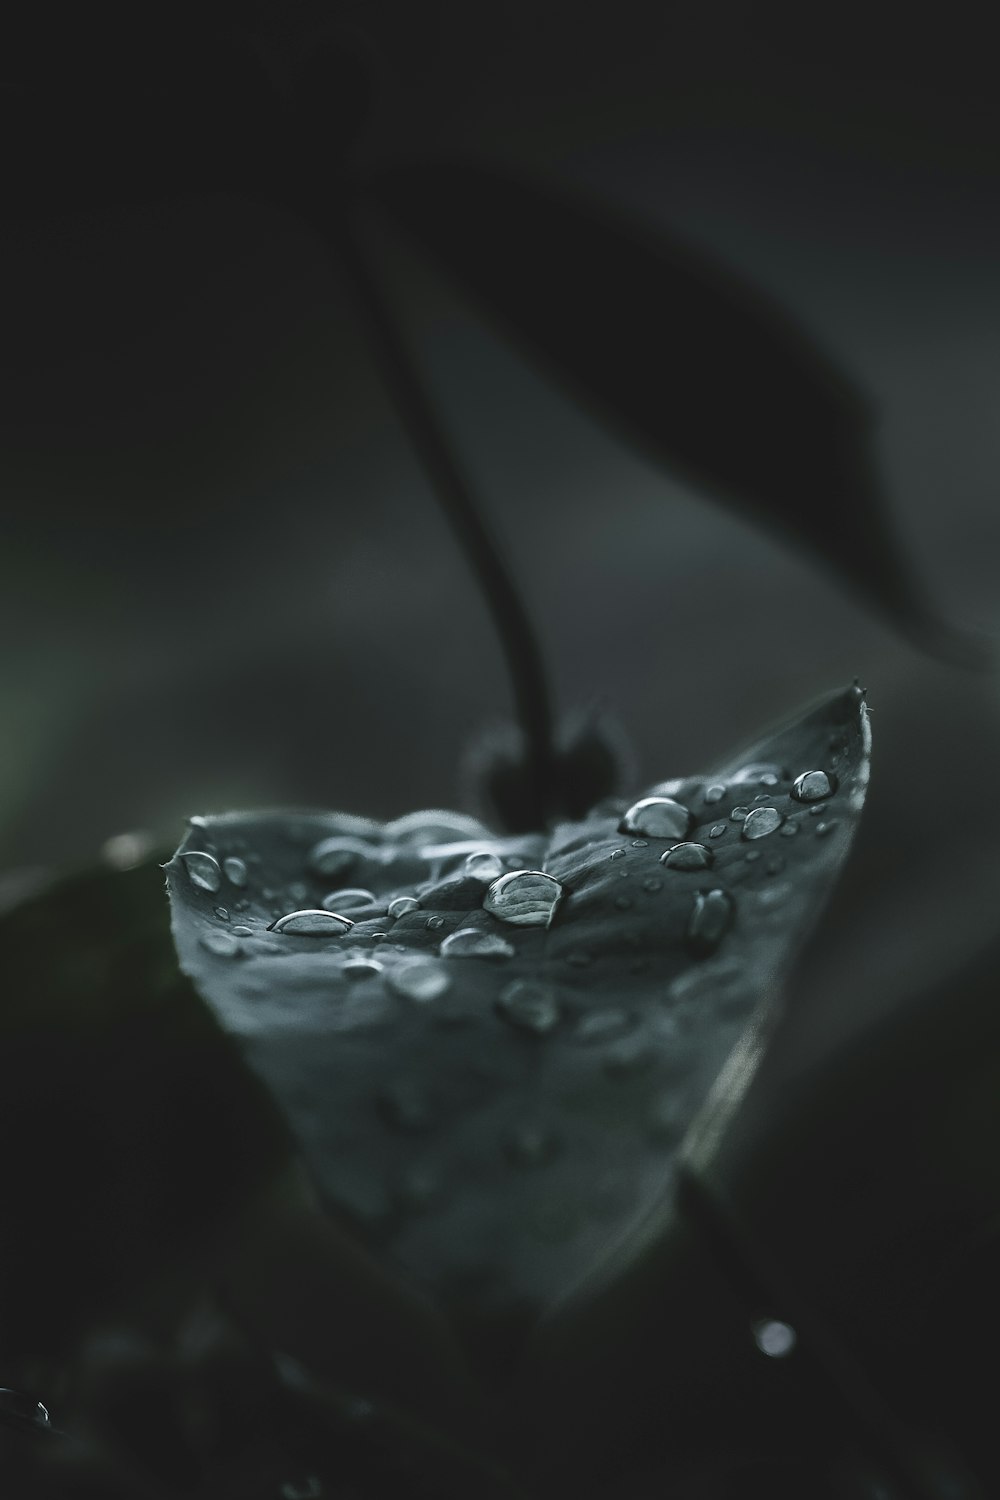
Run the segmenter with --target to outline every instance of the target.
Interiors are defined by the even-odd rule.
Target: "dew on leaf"
[[[336,890],[331,892],[322,898],[321,904],[324,909],[331,912],[348,911],[357,911],[374,904],[377,899],[373,892],[367,889],[354,887]]]
[[[414,959],[391,967],[387,973],[387,982],[390,988],[405,998],[423,1003],[436,999],[447,991],[451,984],[451,977],[440,964],[431,960]]]
[[[714,839],[722,838],[726,831],[726,826],[723,822],[712,825],[709,831],[709,836]]]
[[[230,914],[227,908],[223,906],[218,906],[214,908],[214,915],[220,920],[228,922],[230,919]]]
[[[660,862],[668,869],[680,871],[690,871],[708,868],[714,861],[714,853],[703,844],[695,842],[683,842],[675,845],[660,857]]]
[[[645,848],[649,846],[648,840],[644,839],[636,839],[632,841],[632,848]]]
[[[222,869],[213,855],[200,851],[192,851],[178,856],[184,867],[192,884],[201,889],[214,894],[220,890],[222,882]]]
[[[341,971],[345,978],[354,981],[375,977],[383,972],[383,964],[377,960],[359,957],[348,959],[342,966]]]
[[[230,856],[223,860],[223,872],[230,883],[238,888],[242,888],[247,885],[248,873],[246,862],[238,856]]]
[[[798,801],[809,803],[818,802],[831,796],[836,789],[835,780],[822,770],[812,770],[801,774],[795,779],[790,794]]]
[[[816,826],[816,837],[827,837],[838,825],[837,819],[830,819],[832,820],[819,822]]]
[[[350,919],[329,911],[318,909],[304,909],[285,914],[269,925],[267,930],[285,935],[327,937],[340,935],[350,930],[354,924]]]
[[[738,805],[732,809],[729,816],[731,821],[736,822],[742,822],[748,815],[750,811],[749,806],[743,805]]]
[[[725,785],[718,783],[713,783],[705,789],[703,797],[704,802],[708,805],[712,805],[717,803],[725,797],[727,789]]]
[[[788,838],[796,835],[799,830],[799,824],[793,820],[789,820],[784,823],[779,831],[781,836]]]
[[[515,980],[504,988],[496,1003],[497,1012],[506,1021],[517,1028],[525,1030],[537,1035],[545,1035],[556,1027],[560,1018],[558,1003],[551,989],[541,981],[527,980]]]
[[[616,860],[625,856],[627,852],[625,848],[617,848],[612,850],[609,856],[610,860]]]
[[[503,861],[495,854],[487,851],[480,851],[467,855],[464,866],[464,872],[467,876],[487,882],[491,882],[501,875],[504,869]]]
[[[253,935],[253,929],[247,925],[239,924],[232,928],[233,935],[239,937],[249,937]]]
[[[499,919],[513,925],[546,927],[550,925],[563,893],[562,885],[551,876],[540,871],[516,870],[505,874],[491,884],[483,900],[484,909]]]
[[[783,821],[783,815],[774,807],[766,806],[753,809],[748,815],[741,830],[741,835],[744,839],[751,840],[757,839],[770,835],[778,829]]]
[[[633,804],[625,814],[620,825],[620,831],[644,835],[655,838],[684,839],[690,828],[693,820],[689,808],[670,797],[647,797]]]
[[[509,958],[514,956],[515,950],[511,944],[498,935],[484,932],[474,928],[463,928],[445,938],[440,947],[441,956],[449,958],[464,957],[491,958]]]
[[[654,893],[663,889],[663,881],[655,877],[650,877],[643,880],[642,884],[642,888],[649,893]]]
[[[418,899],[408,896],[402,896],[395,898],[388,906],[388,916],[395,920],[402,916],[419,909],[421,904]]]
[[[240,952],[239,940],[233,932],[211,930],[201,935],[200,939],[202,946],[208,951],[220,957],[234,957]]]
[[[687,926],[686,937],[689,948],[697,956],[705,956],[715,951],[732,922],[734,906],[731,896],[720,888],[698,894]]]
[[[445,924],[445,920],[443,916],[439,915],[433,915],[427,918],[426,926],[429,930],[440,930]]]

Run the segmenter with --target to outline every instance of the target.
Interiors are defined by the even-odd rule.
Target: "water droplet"
[[[184,865],[191,883],[200,889],[213,893],[220,891],[222,880],[222,872],[218,861],[210,854],[198,851],[193,851],[179,856]]]
[[[690,829],[693,819],[688,807],[668,797],[648,797],[638,801],[626,811],[619,831],[646,835],[656,838],[683,839]]]
[[[514,956],[515,950],[512,945],[500,936],[473,928],[463,928],[451,934],[441,943],[440,952],[443,957],[509,958]]]
[[[761,857],[762,851],[755,849],[750,849],[745,856],[745,861],[749,863],[758,861]]]
[[[220,920],[228,922],[230,919],[230,914],[227,908],[223,906],[216,906],[214,909],[214,915]]]
[[[713,952],[718,946],[732,922],[735,905],[728,893],[719,888],[698,894],[687,926],[686,937],[689,948],[698,956],[704,956]]]
[[[824,816],[827,810],[822,806],[817,804],[812,806],[808,809],[810,817],[819,818]]]
[[[233,927],[232,931],[234,936],[241,937],[249,937],[253,935],[253,929],[248,926],[240,924]]]
[[[465,861],[464,870],[467,876],[488,882],[493,881],[503,873],[504,867],[502,860],[495,853],[484,851],[469,854]]]
[[[835,780],[822,770],[813,770],[801,774],[795,779],[790,793],[796,800],[809,803],[820,801],[831,796],[836,788]]]
[[[726,831],[726,826],[723,822],[712,825],[709,831],[709,836],[714,839],[718,839],[724,835]]]
[[[703,799],[706,804],[711,805],[719,802],[725,797],[727,789],[724,784],[714,783],[706,788]]]
[[[753,1323],[752,1330],[754,1341],[761,1352],[771,1358],[785,1358],[793,1352],[797,1343],[797,1335],[791,1325],[776,1319],[762,1319]]]
[[[248,876],[247,865],[243,859],[236,856],[229,856],[223,862],[223,870],[230,883],[238,888],[246,887]]]
[[[536,1035],[544,1035],[553,1030],[560,1020],[559,1008],[553,991],[542,982],[533,980],[514,980],[503,989],[496,1004],[497,1013],[506,1021],[517,1028],[526,1030]]]
[[[505,1139],[503,1145],[504,1153],[513,1164],[521,1169],[534,1170],[548,1165],[559,1152],[559,1137],[539,1123],[525,1122],[516,1127]]]
[[[423,1003],[436,999],[447,991],[451,984],[451,978],[442,966],[435,961],[415,959],[390,968],[387,973],[387,983],[392,990],[408,999]]]
[[[325,910],[307,909],[285,914],[269,925],[267,930],[286,935],[325,937],[339,936],[350,930],[354,923],[347,918]]]
[[[408,896],[401,896],[394,899],[388,907],[388,916],[394,920],[413,911],[420,909],[421,903],[415,898]]]
[[[616,860],[625,856],[627,852],[625,848],[617,848],[612,850],[609,856],[610,860]]]
[[[342,967],[342,973],[348,980],[361,980],[377,976],[383,972],[383,967],[382,963],[374,959],[359,957],[346,960]]]
[[[649,841],[645,839],[636,839],[632,841],[632,848],[644,848],[649,847]]]
[[[432,1114],[426,1095],[415,1081],[404,1078],[386,1087],[377,1097],[377,1107],[384,1120],[392,1127],[401,1131],[416,1133],[428,1129],[432,1122]]]
[[[376,903],[376,897],[372,891],[362,888],[346,888],[333,891],[322,898],[321,905],[324,909],[332,912],[349,911],[357,912]]]
[[[761,838],[771,834],[779,828],[783,821],[783,815],[773,807],[766,806],[753,809],[748,815],[742,827],[742,838],[750,840]]]
[[[838,820],[832,819],[828,821],[820,822],[816,825],[816,837],[825,837],[832,833],[834,829],[838,826]]]
[[[573,1039],[583,1045],[595,1045],[609,1042],[629,1032],[634,1024],[633,1018],[624,1010],[617,1008],[610,1008],[591,1013],[581,1018],[575,1027],[573,1033]]]
[[[654,893],[663,889],[663,881],[654,877],[650,877],[642,881],[642,888],[649,893]]]
[[[201,935],[200,942],[206,950],[220,957],[232,957],[239,953],[240,947],[238,939],[231,931],[209,931]]]
[[[499,919],[513,925],[550,927],[564,889],[552,876],[539,871],[517,870],[505,874],[491,884],[483,900],[483,908]]]
[[[675,845],[660,857],[660,861],[666,868],[681,871],[692,871],[710,867],[714,861],[714,853],[703,844],[695,842],[684,842]]]
[[[102,845],[100,852],[102,859],[113,869],[126,871],[137,867],[150,857],[155,846],[155,840],[151,834],[142,830],[134,830],[109,837]]]
[[[749,806],[743,805],[738,805],[732,809],[729,816],[731,821],[736,822],[742,822],[748,815],[750,810]]]
[[[631,908],[633,904],[631,899],[627,896],[623,895],[615,896],[614,903],[615,907],[620,910],[626,910]]]
[[[788,838],[796,835],[799,830],[799,826],[797,822],[793,820],[788,820],[782,826],[780,830],[781,836]]]
[[[648,1065],[652,1059],[652,1054],[648,1045],[639,1037],[627,1037],[615,1042],[608,1050],[603,1059],[602,1066],[608,1077],[615,1079],[630,1077]]]
[[[439,915],[433,915],[427,918],[426,926],[429,930],[440,930],[445,924],[445,920],[443,916]]]
[[[766,787],[774,787],[778,785],[780,777],[772,771],[767,771],[762,773],[759,779],[760,785]]]

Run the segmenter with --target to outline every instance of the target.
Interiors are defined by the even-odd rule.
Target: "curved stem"
[[[539,643],[506,563],[473,498],[471,488],[456,459],[387,302],[350,225],[344,219],[336,225],[338,259],[348,273],[382,375],[397,412],[455,536],[480,585],[497,632],[508,669],[518,718],[524,736],[535,826],[541,827],[552,807],[554,761],[551,700]],[[333,225],[323,225],[324,233],[331,233]]]

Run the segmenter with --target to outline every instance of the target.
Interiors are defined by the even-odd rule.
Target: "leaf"
[[[542,184],[497,168],[454,161],[414,163],[377,174],[363,195],[481,302],[492,317],[600,417],[654,459],[743,509],[784,539],[808,550],[865,599],[934,648],[969,655],[974,648],[936,620],[899,547],[875,467],[872,413],[851,382],[782,308],[736,274],[675,237],[550,183]]]
[[[196,819],[167,870],[179,962],[281,1109],[331,1217],[377,1258],[435,1295],[483,1372],[495,1379],[516,1362],[530,1327],[571,1289],[592,1288],[599,1275],[624,1276],[657,1214],[669,1225],[677,1148],[737,1042],[750,1035],[758,1049],[777,1012],[781,980],[793,951],[813,922],[848,849],[868,779],[867,712],[861,691],[851,688],[706,776],[654,787],[652,808],[609,804],[545,834],[503,838],[458,813],[418,812],[384,825],[335,814],[241,813]],[[796,779],[810,772],[806,793],[831,792],[815,804],[796,799]],[[517,882],[512,871],[544,872]]]

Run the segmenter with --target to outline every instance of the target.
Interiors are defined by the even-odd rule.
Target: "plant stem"
[[[533,826],[542,827],[553,807],[554,760],[551,701],[541,650],[526,610],[501,551],[476,504],[469,483],[454,454],[381,289],[350,222],[319,225],[326,238],[335,233],[339,264],[346,269],[382,376],[399,417],[455,537],[477,579],[496,628],[507,667],[526,750],[526,768],[532,795]]]

